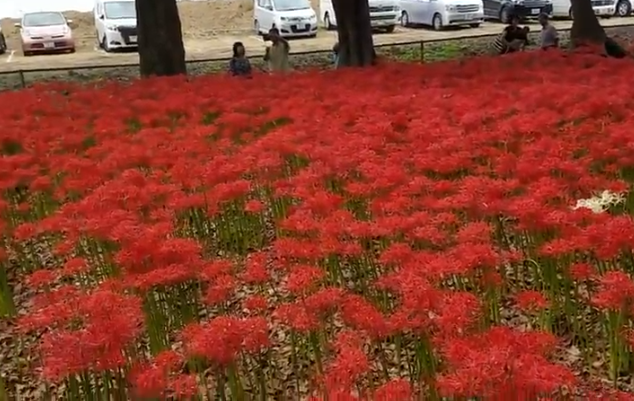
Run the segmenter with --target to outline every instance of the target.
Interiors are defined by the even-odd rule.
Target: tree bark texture
[[[185,51],[182,36],[180,19],[176,0],[136,0],[136,4],[138,39],[138,50],[140,62],[140,73],[142,77],[186,74]]]
[[[368,0],[333,0],[333,6],[336,18],[339,47],[339,66],[355,66],[359,67],[372,65],[375,61],[375,57],[370,17]]]
[[[573,23],[571,29],[571,43],[574,48],[584,44],[598,44],[603,45],[606,39],[606,35],[604,29],[600,24],[592,8],[591,0],[571,0],[571,4],[573,17]]]

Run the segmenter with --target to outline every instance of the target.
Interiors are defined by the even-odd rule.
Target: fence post
[[[19,74],[21,85],[23,89],[27,87],[26,86],[25,78],[23,70],[19,70]]]
[[[424,63],[424,41],[421,40],[420,43],[420,62],[423,63]]]

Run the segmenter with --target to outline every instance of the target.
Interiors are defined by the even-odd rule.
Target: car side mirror
[[[273,11],[273,7],[272,6],[268,6],[265,8],[269,11]]]
[[[72,19],[68,19],[67,22],[68,24],[72,24],[73,22],[73,20]]]
[[[104,20],[105,19],[105,15],[101,14],[101,16],[100,14],[98,18],[101,20]]]
[[[22,28],[22,27],[21,23],[16,23],[15,22],[14,27],[18,28]]]

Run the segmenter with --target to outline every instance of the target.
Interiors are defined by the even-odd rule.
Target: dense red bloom
[[[71,374],[91,382],[112,377],[111,387],[124,392],[114,398],[190,398],[205,390],[191,370],[195,358],[205,359],[216,383],[222,374],[263,381],[267,393],[288,396],[286,384],[298,379],[300,392],[310,393],[318,358],[323,362],[321,399],[423,399],[432,384],[447,398],[534,399],[575,384],[568,370],[547,360],[556,338],[543,333],[521,333],[515,319],[504,319],[510,293],[520,308],[534,310],[566,305],[567,328],[583,330],[576,322],[606,323],[603,312],[588,321],[589,308],[567,308],[589,297],[597,309],[615,311],[634,303],[634,285],[630,276],[634,227],[631,208],[631,170],[634,165],[634,88],[620,84],[634,74],[632,63],[584,54],[522,52],[508,57],[487,57],[428,65],[384,64],[362,73],[353,69],[274,76],[260,74],[241,82],[222,76],[160,78],[89,86],[58,82],[0,94],[0,233],[0,313],[12,313],[10,297],[15,296],[19,334],[34,330],[40,334],[41,355],[27,357],[42,362],[45,378],[58,381]],[[592,355],[605,355],[608,341],[600,335],[568,333],[591,342]],[[421,386],[413,376],[411,388],[396,376],[398,359],[426,381]],[[564,281],[544,298],[540,292],[545,272]],[[167,351],[150,358],[146,339],[164,340]],[[293,377],[280,375],[277,362],[293,359]],[[126,375],[136,392],[119,389],[118,372]],[[487,329],[500,317],[512,327]],[[391,381],[374,383],[384,367]],[[517,78],[529,70],[534,84]],[[497,77],[493,86],[482,75]]]
[[[545,357],[555,344],[555,339],[551,334],[535,332],[523,333],[502,327],[496,327],[486,332],[472,337],[448,341],[444,347],[444,355],[450,367],[450,372],[439,377],[438,388],[443,395],[449,397],[471,397],[476,395],[497,398],[511,395],[522,398],[549,394],[562,387],[572,387],[575,383],[574,375],[564,367],[550,363]]]
[[[46,379],[56,381],[72,374],[77,374],[88,369],[101,372],[125,366],[127,362],[127,352],[142,331],[142,319],[141,304],[138,298],[125,296],[105,290],[101,290],[80,297],[74,311],[74,318],[82,323],[79,328],[72,327],[53,330],[45,334],[42,343],[43,374]]]

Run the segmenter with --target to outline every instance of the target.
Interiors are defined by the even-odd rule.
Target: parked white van
[[[373,29],[386,31],[390,33],[394,31],[395,27],[399,22],[401,14],[398,0],[369,0],[369,8],[371,25]],[[319,10],[321,21],[324,27],[329,30],[335,29],[337,25],[336,18],[332,2],[332,0],[320,0],[319,6]]]
[[[94,16],[97,38],[99,45],[104,51],[109,52],[113,50],[127,48],[134,48],[138,46],[137,25],[135,2],[134,0],[97,0],[94,9]]]
[[[400,7],[402,11],[401,22],[402,26],[417,25],[427,25],[431,26],[436,30],[441,30],[446,27],[468,25],[477,29],[484,20],[483,0],[400,0]]]
[[[254,29],[257,34],[264,34],[274,27],[278,28],[281,36],[286,37],[303,37],[301,36],[313,37],[317,35],[318,25],[317,16],[311,5],[309,0],[254,0]]]
[[[616,11],[616,0],[592,0],[591,3],[595,14],[599,17],[609,17],[614,15]],[[552,0],[553,4],[553,17],[573,18],[572,9],[570,0]]]

